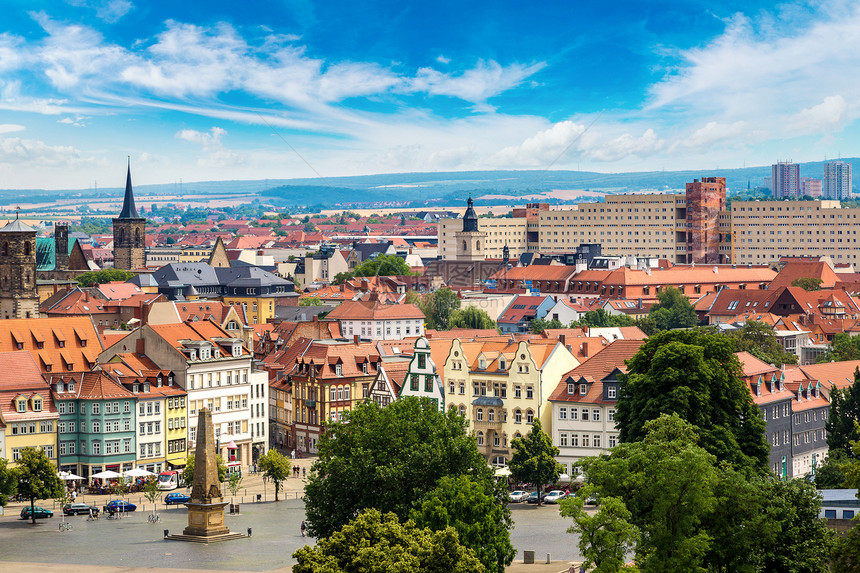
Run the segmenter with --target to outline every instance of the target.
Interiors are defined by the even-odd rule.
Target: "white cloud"
[[[827,133],[841,130],[849,120],[849,105],[841,95],[827,96],[822,102],[809,108],[803,109],[788,119],[784,124],[787,133],[802,134],[810,134]]]
[[[587,129],[586,125],[568,121],[563,121],[553,125],[551,128],[543,130],[523,141],[520,145],[507,147],[499,151],[488,159],[488,163],[501,167],[506,165],[513,167],[539,167],[546,166],[558,160],[564,152],[579,155],[585,144],[582,139]]]
[[[431,95],[456,97],[465,101],[480,104],[490,98],[519,85],[526,79],[545,67],[544,62],[530,65],[514,64],[504,67],[491,59],[489,62],[479,61],[475,67],[457,75],[443,73],[431,68],[422,68],[418,70],[416,77],[409,82],[409,89],[418,92],[425,92]]]
[[[451,59],[443,55],[439,55],[436,59],[437,62],[442,64],[445,65],[449,64],[451,61]]]
[[[616,161],[627,157],[631,155],[635,155],[639,157],[648,157],[660,151],[664,146],[665,142],[657,137],[656,133],[651,129],[647,129],[641,137],[636,137],[629,134],[624,134],[591,151],[590,156],[597,161]]]
[[[221,167],[240,164],[246,161],[241,155],[224,147],[221,139],[227,132],[222,128],[216,126],[211,128],[209,132],[204,132],[188,129],[182,130],[176,134],[176,137],[182,140],[200,145],[204,153],[198,159],[198,165],[202,166]]]
[[[78,167],[84,164],[89,164],[92,160],[88,158],[83,158],[79,150],[71,146],[52,146],[40,141],[10,137],[0,137],[0,165],[5,164],[15,166],[21,166],[45,168],[56,167]]]
[[[74,117],[70,116],[64,117],[56,122],[59,123],[69,125],[76,127],[82,127],[86,126],[85,119],[89,119],[87,117],[80,115],[75,115]]]
[[[96,11],[97,16],[104,21],[110,23],[116,23],[129,12],[132,10],[133,6],[132,2],[128,0],[108,0],[98,4]]]
[[[25,126],[16,124],[0,124],[0,134],[17,132],[26,130]]]
[[[745,121],[738,121],[731,124],[723,124],[712,120],[702,127],[696,130],[680,142],[683,147],[706,149],[717,143],[738,138],[744,133],[746,125]]]
[[[188,129],[182,130],[176,134],[178,138],[189,142],[198,144],[205,148],[221,147],[221,137],[227,133],[223,128],[216,127],[212,127],[209,132],[204,132]]]

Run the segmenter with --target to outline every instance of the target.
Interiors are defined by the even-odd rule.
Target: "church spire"
[[[122,210],[119,216],[120,219],[135,219],[140,218],[135,205],[130,170],[130,155],[129,157],[126,186]]]

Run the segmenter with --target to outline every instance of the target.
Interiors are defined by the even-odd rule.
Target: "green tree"
[[[235,497],[237,495],[243,484],[243,478],[240,472],[234,472],[230,474],[227,480],[227,489],[231,492],[231,496]],[[277,487],[276,492],[277,494]]]
[[[285,481],[290,475],[291,464],[290,459],[279,453],[276,449],[272,448],[259,458],[258,464],[263,473],[264,477],[268,478],[274,484],[275,490],[275,501],[278,501],[278,496],[281,483]]]
[[[589,482],[595,486],[599,498],[612,497],[622,500],[631,514],[631,523],[639,528],[641,536],[636,547],[637,562],[643,571],[702,571],[701,563],[711,544],[711,537],[702,525],[703,517],[714,509],[716,502],[715,490],[718,480],[715,458],[697,445],[698,438],[692,426],[675,414],[647,422],[643,441],[618,444],[608,456],[581,461]]]
[[[372,402],[359,404],[349,415],[348,421],[331,422],[318,444],[318,457],[313,464],[305,489],[306,511],[309,533],[316,538],[329,536],[347,523],[363,509],[372,507],[386,513],[392,511],[401,519],[406,519],[415,503],[436,487],[436,483],[444,476],[468,475],[479,481],[492,475],[485,460],[478,451],[474,437],[467,433],[467,421],[454,411],[440,412],[436,404],[427,398],[404,397],[383,408]]]
[[[299,299],[299,306],[322,306],[323,304],[322,300],[317,296],[312,296]]]
[[[17,479],[14,470],[8,467],[8,460],[4,458],[0,458],[0,507],[4,507],[8,504],[10,497],[14,495],[17,491]]]
[[[54,499],[64,487],[62,480],[58,477],[57,470],[43,451],[32,447],[27,447],[21,450],[21,456],[18,462],[18,466],[13,470],[15,479],[17,483],[17,491],[30,501],[32,523],[36,524],[34,510],[36,499]]]
[[[194,454],[188,454],[186,461],[186,465],[181,472],[180,477],[185,484],[192,484],[193,480],[195,460]],[[216,463],[218,474],[218,478],[219,482],[225,482],[227,475],[227,468],[221,455],[217,453],[216,458]]]
[[[635,323],[629,316],[623,315],[617,315],[611,314],[601,307],[595,310],[587,311],[580,320],[571,322],[571,327],[579,327],[583,326],[594,327],[612,327],[631,326]]]
[[[364,261],[354,268],[354,277],[385,276],[407,276],[413,274],[403,258],[393,255],[381,255]]]
[[[848,454],[843,449],[831,449],[826,459],[816,463],[814,481],[816,488],[820,490],[829,489],[839,489],[844,487],[847,478],[844,472],[843,466],[851,461]]]
[[[745,351],[765,362],[778,366],[797,363],[797,356],[784,350],[777,338],[773,326],[757,321],[748,321],[740,328],[729,332],[728,335],[735,340],[737,352]]]
[[[513,526],[510,510],[507,505],[508,489],[490,478],[475,482],[468,476],[460,475],[455,477],[445,476],[440,479],[435,489],[426,495],[410,516],[418,527],[427,527],[435,531],[444,531],[450,526],[457,532],[461,545],[473,550],[488,572],[504,573],[505,567],[511,563],[516,554],[510,540],[510,531]]]
[[[695,426],[703,448],[718,458],[740,468],[749,468],[766,472],[769,448],[764,436],[765,425],[747,387],[741,378],[741,366],[735,354],[734,341],[722,335],[698,330],[662,331],[646,340],[635,355],[627,362],[628,372],[622,376],[615,418],[621,442],[639,441],[645,437],[646,423],[664,414],[676,413]]]
[[[850,530],[843,535],[837,535],[834,540],[833,546],[831,550],[831,573],[856,573],[860,568],[860,525],[854,525]]]
[[[557,329],[564,328],[564,325],[557,319],[554,318],[549,320],[541,319],[534,319],[529,322],[529,331],[536,334],[541,334],[544,330],[551,329]]]
[[[559,454],[559,449],[552,444],[552,440],[543,430],[539,419],[535,418],[529,433],[522,437],[513,439],[511,444],[514,451],[509,466],[513,478],[518,481],[532,484],[536,487],[538,494],[538,505],[540,505],[540,494],[543,485],[557,480],[562,471],[562,467],[555,459]]]
[[[135,276],[135,273],[119,269],[103,269],[98,271],[91,271],[80,274],[77,278],[78,285],[82,287],[90,287],[111,282],[122,281],[126,281]]]
[[[338,272],[334,277],[331,284],[337,286],[343,284],[350,279],[354,278],[353,274],[349,272]]]
[[[626,555],[634,549],[638,538],[638,529],[630,522],[631,514],[620,498],[614,497],[600,498],[597,512],[586,511],[584,505],[589,496],[593,494],[595,487],[587,485],[573,495],[561,500],[561,516],[573,518],[573,525],[566,531],[579,536],[579,546],[581,555],[585,558],[585,567],[597,573],[617,573],[626,562]]]
[[[156,476],[149,476],[143,484],[143,490],[144,496],[152,505],[152,515],[155,515],[156,511],[156,505],[161,493],[158,487],[158,482]]]
[[[824,281],[820,278],[802,277],[796,279],[792,281],[791,286],[794,287],[799,287],[807,291],[816,291],[821,289],[821,285]]]
[[[831,454],[837,451],[841,451],[853,457],[854,453],[852,443],[860,439],[860,427],[856,424],[860,417],[860,369],[855,368],[854,379],[851,385],[843,389],[832,387],[830,394],[831,403],[828,417],[825,423],[825,428],[827,432],[827,442]]]
[[[465,308],[456,310],[452,312],[449,324],[451,328],[489,329],[497,329],[496,323],[489,315],[486,311],[473,306],[470,306]]]
[[[460,300],[456,292],[447,287],[444,287],[433,292],[425,294],[418,299],[417,305],[426,318],[427,328],[441,330],[450,330],[451,326],[451,319],[454,312],[460,308]],[[408,303],[409,297],[406,298]]]
[[[658,303],[652,306],[649,312],[649,317],[653,318],[658,330],[665,330],[696,327],[697,321],[697,316],[694,308],[685,295],[677,288],[670,286],[666,286],[657,295]]]
[[[402,524],[394,513],[383,514],[375,509],[365,509],[357,517],[329,536],[320,539],[315,547],[304,546],[292,555],[298,561],[292,568],[293,573],[411,572],[433,573],[485,573],[485,569],[472,550],[460,544],[456,531],[451,527],[441,531],[419,528],[411,520]]]
[[[856,336],[852,336],[847,333],[842,332],[834,334],[828,351],[817,359],[817,363],[828,363],[834,361],[840,362],[841,361],[856,360],[860,359],[860,335]]]

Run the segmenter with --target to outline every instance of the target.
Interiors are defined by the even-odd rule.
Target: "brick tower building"
[[[135,205],[129,164],[123,206],[118,218],[113,218],[114,254],[114,266],[118,269],[130,270],[145,267],[145,229],[146,219],[139,216]]]
[[[720,243],[719,214],[726,209],[726,179],[722,177],[702,177],[701,181],[697,179],[692,183],[686,183],[686,203],[687,247],[688,263],[715,264],[721,263],[719,249]]]
[[[21,222],[17,217],[0,230],[0,315],[3,319],[18,318],[39,318],[39,299],[36,286],[36,230]]]

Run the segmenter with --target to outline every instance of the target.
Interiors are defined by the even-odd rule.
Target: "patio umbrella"
[[[58,474],[61,479],[66,481],[75,480],[81,480],[85,479],[81,476],[76,475],[72,473],[62,473]]]
[[[496,468],[494,475],[497,477],[507,477],[511,475],[511,470],[506,467],[501,467],[497,469]]]
[[[226,446],[227,449],[230,450],[234,450],[238,449],[238,447],[235,442],[236,441],[231,440]]]
[[[132,478],[153,476],[156,474],[154,473],[142,468],[136,468],[122,473],[126,477],[132,477]]]
[[[122,477],[122,474],[116,472],[111,470],[106,470],[92,475],[91,478],[100,479],[113,479]]]

